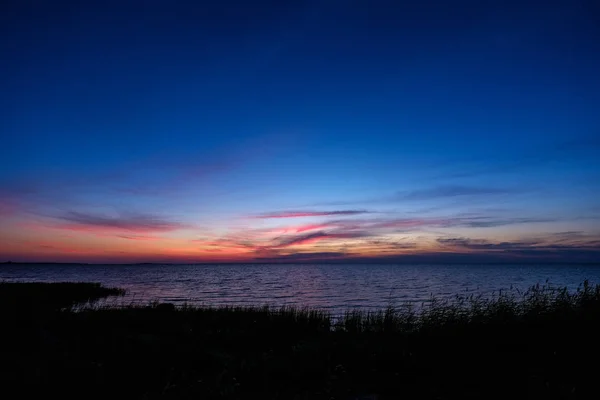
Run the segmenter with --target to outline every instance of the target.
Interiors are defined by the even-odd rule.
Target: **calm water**
[[[592,265],[327,265],[306,264],[302,265],[56,265],[0,265],[0,280],[11,281],[91,281],[128,289],[128,295],[118,302],[145,302],[157,300],[179,304],[186,302],[199,305],[286,305],[313,306],[338,311],[354,307],[371,308],[386,307],[391,302],[398,304],[404,301],[423,302],[433,296],[450,297],[460,293],[488,293],[512,287],[525,289],[531,285],[549,280],[550,284],[575,288],[586,278],[595,283],[600,283],[600,265]]]

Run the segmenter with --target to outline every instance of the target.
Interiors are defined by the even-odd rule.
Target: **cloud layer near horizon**
[[[2,164],[0,171],[0,260],[155,261],[375,260],[476,259],[598,260],[594,243],[599,234],[600,171],[598,113],[600,88],[598,46],[596,16],[577,1],[553,2],[552,7],[540,7],[540,1],[472,1],[473,7],[449,6],[450,1],[390,1],[382,8],[367,2],[271,2],[267,10],[238,0],[244,11],[226,2],[175,1],[145,2],[143,14],[118,2],[103,2],[103,13],[91,2],[82,1],[76,6],[31,7],[30,1],[8,1],[8,24],[2,24],[3,83]],[[561,236],[561,232],[579,232],[580,238]]]
[[[388,197],[393,205],[400,201],[414,202],[452,199],[450,206],[411,207],[405,212],[389,209],[379,202],[373,202],[373,208],[321,209],[295,208],[260,212],[230,217],[225,225],[205,224],[200,220],[173,218],[166,213],[121,211],[115,207],[102,207],[103,211],[86,211],[79,203],[76,209],[50,212],[39,206],[32,200],[46,201],[42,191],[27,192],[21,197],[14,195],[1,202],[0,212],[16,220],[23,216],[29,222],[17,224],[19,231],[39,232],[50,237],[27,254],[39,254],[31,260],[146,261],[196,262],[251,261],[285,262],[290,261],[330,261],[398,262],[405,261],[457,259],[479,261],[492,260],[515,261],[532,260],[563,261],[574,260],[593,261],[600,256],[600,234],[596,231],[565,231],[550,227],[569,224],[582,218],[537,213],[521,215],[499,207],[474,208],[469,211],[453,211],[452,204],[472,204],[474,198],[483,198],[490,203],[502,196],[517,196],[520,192],[502,188],[453,185],[445,185],[399,193]],[[12,259],[28,259],[26,253],[19,254],[16,250],[36,241],[30,239],[21,241],[21,246],[0,248],[0,253]],[[509,240],[495,236],[500,228],[515,232]],[[77,235],[78,240],[70,239],[69,231]],[[128,196],[139,197],[140,193],[129,193]]]
[[[56,218],[67,222],[67,224],[58,226],[67,229],[78,230],[79,227],[82,230],[89,230],[100,229],[139,232],[168,232],[186,228],[186,225],[178,222],[171,221],[155,215],[143,214],[136,214],[136,213],[114,216],[109,216],[70,211]]]

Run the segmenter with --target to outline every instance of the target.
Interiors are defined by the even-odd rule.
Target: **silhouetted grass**
[[[587,280],[574,291],[569,292],[566,287],[554,288],[548,285],[534,285],[523,293],[516,289],[494,293],[490,296],[478,295],[459,295],[449,300],[439,300],[434,297],[428,302],[424,302],[418,311],[409,305],[404,305],[399,308],[389,307],[384,310],[374,311],[354,310],[346,312],[335,325],[336,329],[357,332],[413,332],[422,330],[464,328],[484,324],[500,324],[509,323],[557,321],[576,317],[584,314],[589,317],[600,317],[600,285],[592,285]]]
[[[124,289],[114,288],[107,288],[98,283],[80,282],[57,282],[53,283],[35,282],[0,282],[0,306],[5,310],[23,310],[27,309],[32,311],[37,310],[59,309],[73,306],[79,303],[92,302],[110,296],[116,296],[125,294]]]
[[[488,296],[458,296],[452,300],[443,301],[433,298],[418,309],[407,305],[376,311],[352,310],[340,316],[309,308],[229,307],[179,307],[157,303],[117,307],[94,305],[73,310],[64,308],[43,319],[15,317],[13,312],[0,315],[4,324],[0,339],[9,345],[3,353],[0,374],[5,381],[4,390],[16,390],[21,398],[59,393],[61,397],[152,399],[158,398],[213,399],[272,399],[521,398],[568,399],[593,398],[596,391],[595,380],[600,354],[600,287],[584,282],[576,292],[537,285],[522,293],[516,290]]]

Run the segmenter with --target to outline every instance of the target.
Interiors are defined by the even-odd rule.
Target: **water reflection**
[[[481,293],[485,294],[514,286],[524,290],[531,285],[548,281],[552,284],[574,288],[585,279],[600,283],[600,267],[591,265],[356,265],[137,265],[122,266],[108,265],[60,265],[3,266],[0,270],[0,280],[52,281],[92,281],[128,289],[128,294],[121,302],[146,302],[154,300],[165,301],[181,304],[185,302],[196,305],[292,305],[317,307],[338,311],[350,308],[380,308],[408,301],[418,302],[427,301],[431,295],[448,298],[458,294]]]

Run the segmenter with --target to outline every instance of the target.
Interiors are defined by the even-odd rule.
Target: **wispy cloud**
[[[215,239],[194,239],[190,242],[196,243],[203,247],[203,248],[207,248],[211,251],[220,251],[225,250],[232,251],[247,251],[245,252],[253,251],[257,248],[257,244],[253,243],[250,239],[238,238],[234,236],[228,236],[224,237]]]
[[[137,235],[116,235],[116,237],[117,237],[130,240],[143,241],[149,241],[160,240],[160,238],[158,237],[153,236]]]
[[[502,218],[472,213],[438,217],[416,217],[398,218],[395,213],[389,214],[377,213],[381,217],[373,218],[340,218],[334,219],[324,218],[322,222],[296,225],[292,224],[259,229],[245,228],[237,229],[219,237],[208,237],[192,240],[203,251],[243,254],[250,258],[265,257],[274,257],[299,252],[341,251],[350,254],[382,255],[415,253],[435,247],[435,238],[430,229],[435,228],[442,230],[434,235],[445,235],[454,228],[480,228],[515,224],[536,223],[552,220],[547,218],[528,218],[524,217]],[[447,239],[441,238],[437,244],[456,250],[494,250],[510,246],[491,242],[451,238]],[[353,215],[357,210],[341,210],[343,211],[312,212],[308,215],[340,216]],[[512,247],[531,245],[530,242],[512,243]],[[415,237],[416,232],[426,232],[425,236]],[[397,237],[399,233],[407,233],[401,238]]]
[[[184,202],[189,196],[200,188],[205,189],[205,194],[212,190],[212,181],[221,174],[227,173],[239,167],[240,161],[222,155],[218,157],[186,158],[174,160],[170,157],[159,157],[124,163],[118,167],[107,169],[102,172],[88,172],[83,176],[72,170],[63,170],[59,169],[48,175],[42,174],[13,176],[0,180],[0,203],[6,198],[18,206],[17,212],[38,213],[52,205],[59,205],[72,209],[90,206],[89,198],[103,198],[103,203],[117,206],[124,201],[134,202],[143,197],[149,202],[160,201],[172,204]],[[0,204],[0,213],[5,208]]]
[[[515,194],[524,191],[524,189],[486,186],[452,185],[442,185],[412,190],[407,190],[399,191],[393,194],[376,197],[364,198],[351,201],[342,200],[338,201],[322,202],[310,205],[315,207],[322,206],[344,206],[368,204],[385,204],[407,202],[428,200],[461,198],[465,199],[475,197],[480,198],[488,196],[492,196],[508,194]]]
[[[286,262],[294,263],[295,262],[330,262],[336,260],[343,261],[347,261],[348,254],[344,252],[311,252],[309,253],[278,254],[256,257],[256,261],[272,263]]]
[[[550,222],[556,221],[556,219],[550,218],[528,218],[524,217],[504,218],[499,218],[491,216],[477,215],[469,216],[456,216],[412,218],[378,218],[356,219],[337,220],[325,222],[327,226],[334,226],[346,229],[358,229],[375,231],[388,230],[397,230],[406,231],[429,227],[441,227],[445,228],[458,227],[483,228],[510,225]]]
[[[443,198],[449,198],[461,196],[481,196],[502,194],[511,193],[512,190],[503,188],[471,186],[453,185],[444,185],[425,189],[421,189],[408,192],[401,192],[397,194],[397,199],[402,200],[423,200]]]
[[[311,243],[324,240],[333,239],[347,239],[365,237],[370,235],[364,232],[331,232],[331,233],[320,231],[318,232],[302,235],[292,235],[281,238],[277,238],[275,244],[268,247],[274,248],[278,248]]]
[[[554,235],[550,234],[544,238],[540,238],[525,240],[495,242],[485,239],[475,239],[463,237],[453,238],[438,238],[437,242],[444,246],[452,248],[460,248],[479,251],[500,251],[524,254],[531,254],[535,252],[543,253],[570,250],[576,250],[597,251],[600,256],[600,242],[597,237],[589,237],[585,240],[581,240],[576,243],[568,244],[554,241]]]
[[[68,224],[59,226],[66,229],[79,230],[91,230],[100,229],[117,230],[137,232],[167,232],[185,228],[189,226],[184,224],[166,219],[155,215],[147,214],[126,214],[115,217],[78,212],[71,211],[56,218],[68,222]]]
[[[281,218],[289,218],[308,217],[331,216],[357,215],[370,213],[370,211],[364,210],[337,210],[333,211],[286,211],[267,213],[252,216],[252,218],[262,219]]]
[[[313,243],[328,240],[332,241],[361,238],[384,238],[389,234],[404,232],[417,232],[433,228],[456,228],[460,227],[481,228],[518,224],[547,222],[552,220],[545,218],[499,218],[481,215],[460,216],[409,218],[401,218],[393,217],[336,219],[326,220],[320,223],[301,225],[282,226],[263,229],[248,229],[217,239],[197,241],[209,246],[254,249],[280,248]],[[377,244],[382,245],[383,241]]]
[[[297,233],[327,228],[329,226],[326,224],[307,224],[301,226],[293,227],[292,229]]]
[[[510,225],[534,223],[539,223],[554,222],[558,220],[555,218],[543,218],[525,217],[505,218],[483,217],[472,217],[468,218],[457,219],[460,221],[460,225],[468,227],[477,228],[483,228],[503,226]]]
[[[500,242],[496,243],[483,239],[474,239],[461,237],[459,238],[438,238],[437,242],[445,246],[458,247],[475,250],[499,250],[522,249],[526,248],[528,249],[539,244],[537,241],[530,241]]]

